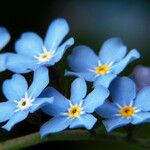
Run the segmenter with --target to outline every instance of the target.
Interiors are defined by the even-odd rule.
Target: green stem
[[[102,128],[95,130],[96,135],[91,135],[91,133],[85,130],[68,130],[60,132],[61,133],[52,134],[42,139],[40,138],[39,133],[33,133],[28,135],[13,139],[8,140],[4,142],[0,143],[0,150],[18,150],[24,148],[25,148],[38,144],[50,141],[86,141],[84,140],[93,141],[126,141],[126,135],[124,134],[119,133],[115,132],[109,134],[104,132]],[[148,140],[136,138],[136,139],[129,140],[131,141],[129,142],[137,145],[141,147],[150,148],[150,140]]]

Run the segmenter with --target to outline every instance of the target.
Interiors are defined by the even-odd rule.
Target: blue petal
[[[93,115],[89,114],[84,114],[79,117],[75,118],[72,122],[70,126],[71,130],[73,128],[79,128],[83,127],[89,130],[92,129],[97,120]]]
[[[126,66],[131,62],[139,58],[140,58],[140,56],[139,52],[135,49],[134,49],[130,51],[126,57],[119,62],[115,64],[111,67],[111,71],[115,74],[118,74],[123,71]]]
[[[111,118],[105,121],[103,121],[103,123],[107,131],[108,132],[109,132],[115,129],[116,128],[120,128],[118,127],[124,126],[130,123],[131,122],[131,118],[127,118],[117,117],[113,117],[115,118]]]
[[[7,123],[3,126],[1,127],[7,130],[8,131],[10,131],[14,125],[22,121],[27,118],[27,117],[29,113],[28,111],[19,111],[13,114],[13,115]]]
[[[43,41],[42,40],[40,36],[35,33],[31,32],[27,32],[22,34],[20,39],[16,42],[15,47],[16,52],[22,55],[32,56],[33,57],[37,55],[42,52]]]
[[[91,69],[95,68],[98,64],[98,60],[99,60],[97,56],[96,55],[93,50],[92,51],[89,47],[81,45],[76,47],[73,50],[72,54],[68,57],[68,61],[69,65],[73,71],[78,72],[89,72],[89,69]]]
[[[61,18],[54,20],[50,25],[47,32],[45,39],[44,44],[49,51],[54,50],[56,50],[59,45],[62,41],[64,37],[68,34],[69,30],[69,28],[68,24],[65,19]]]
[[[132,118],[132,122],[130,123],[135,124],[139,124],[144,122],[148,120],[149,118],[150,120],[150,112],[138,112],[140,113],[136,113]]]
[[[10,54],[12,53],[2,53],[4,54],[0,54],[0,72],[5,71],[7,69],[6,64],[6,60],[9,55]]]
[[[123,45],[122,41],[118,38],[113,38],[109,39],[105,42],[104,43],[102,46],[102,47],[99,53],[100,61],[101,59],[102,63],[118,62],[119,61],[125,56],[127,49],[125,45]]]
[[[7,101],[8,102],[4,102],[0,103],[0,122],[3,122],[8,120],[13,114],[15,110],[16,106],[17,105],[13,102]]]
[[[88,94],[88,95],[85,99],[83,104],[83,108],[85,112],[92,113],[94,112],[97,107],[101,106],[106,99],[109,95],[109,92],[105,87],[101,86],[96,86],[92,92]]]
[[[150,86],[148,86],[144,88],[139,92],[135,101],[135,107],[136,107],[141,110],[146,111],[150,111],[150,99],[149,101],[150,95]]]
[[[0,50],[8,43],[10,39],[10,35],[6,29],[7,28],[1,27],[0,28]]]
[[[28,57],[24,55],[14,54],[10,54],[7,58],[6,62],[6,66],[8,70],[18,73],[25,73],[29,72],[38,68],[39,66],[36,62],[35,60],[30,57]]]
[[[105,74],[98,77],[94,82],[94,86],[102,85],[107,88],[108,88],[113,79],[116,78],[116,75],[115,75],[111,73],[107,73],[109,74]]]
[[[28,93],[29,91],[29,95],[31,98],[35,98],[38,97],[47,85],[48,85],[49,81],[48,69],[44,67],[41,67],[35,71],[34,74],[33,81],[30,87],[29,88]]]
[[[8,100],[14,101],[15,100],[19,100],[25,96],[25,92],[27,92],[27,88],[28,88],[27,82],[23,76],[18,74],[14,74],[16,75],[13,75],[11,79],[7,80],[4,81],[3,85],[2,89],[3,87],[3,92],[5,96]]]
[[[61,116],[57,116],[59,117],[55,117],[53,118],[49,121],[42,125],[42,127],[40,129],[40,133],[41,137],[43,137],[51,133],[55,133],[61,131],[65,129],[71,124],[72,120],[73,119],[69,119],[68,117]]]
[[[53,88],[51,87],[49,87],[43,91],[40,97],[54,97],[54,99],[53,103],[43,107],[42,110],[44,112],[49,115],[56,116],[60,115],[62,113],[67,112],[68,108],[70,107],[69,104],[69,100],[64,97],[63,95]]]
[[[111,118],[115,116],[117,113],[118,115],[118,107],[112,103],[107,100],[106,100],[103,105],[102,105],[96,109],[96,113],[103,117],[104,118]]]
[[[50,98],[37,98],[33,103],[32,107],[30,109],[31,114],[32,113],[41,108],[44,106],[48,105],[49,104],[53,103],[53,97],[48,97]]]
[[[60,60],[63,56],[65,52],[68,48],[74,44],[74,40],[75,39],[71,38],[69,39],[60,46],[59,46],[51,60],[47,63],[50,65],[53,65]]]
[[[82,72],[74,73],[76,72],[65,71],[65,76],[71,76],[82,77],[83,78],[87,81],[93,82],[96,78],[95,74],[92,72],[91,71],[87,72]]]
[[[71,88],[71,96],[70,101],[71,99],[72,104],[77,105],[79,105],[80,101],[86,96],[87,88],[87,86],[85,80],[81,78],[79,78],[75,79],[72,83]]]
[[[130,78],[124,77],[120,77],[116,78],[111,84],[110,87],[110,91],[112,98],[114,102],[120,104],[121,106],[125,105],[129,105],[131,101],[135,99],[136,93],[136,88],[135,84]]]

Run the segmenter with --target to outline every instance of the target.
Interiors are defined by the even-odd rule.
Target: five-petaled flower
[[[0,27],[0,51],[4,48],[9,41],[10,39],[10,35],[5,27]],[[6,70],[6,57],[11,53],[1,53],[0,56],[0,72],[1,72]]]
[[[140,57],[140,55],[136,49],[131,50],[126,56],[127,50],[127,48],[122,42],[119,38],[112,38],[110,39],[109,39],[103,44],[98,57],[89,47],[85,46],[79,46],[75,48],[74,49],[72,53],[68,58],[68,61],[69,65],[74,72],[66,72],[66,75],[71,75],[80,76],[84,78],[85,80],[93,82],[95,86],[100,84],[106,87],[108,87],[112,80],[122,71],[123,71],[127,64],[136,59]]]
[[[70,38],[61,45],[60,45],[64,37],[68,34],[69,30],[69,27],[65,19],[60,18],[55,20],[50,24],[44,42],[43,41],[40,36],[35,33],[31,32],[27,32],[22,34],[21,38],[16,42],[15,47],[17,54],[13,54],[8,57],[7,60],[7,68],[12,71],[18,73],[24,73],[36,70],[38,68],[41,66],[51,66],[53,65],[61,59],[64,53],[70,46],[74,44],[74,39]]]
[[[71,96],[70,100],[69,100],[62,95],[57,91],[54,89],[50,87],[45,90],[42,95],[47,97],[48,96],[52,96],[54,97],[54,101],[52,105],[51,104],[46,106],[44,106],[42,110],[49,115],[53,116],[54,117],[47,122],[41,127],[40,132],[41,137],[45,136],[50,133],[53,133],[61,131],[67,128],[67,127],[72,128],[78,128],[83,127],[89,130],[91,129],[97,120],[91,113],[93,113],[98,106],[102,105],[105,99],[109,96],[109,92],[105,87],[101,86],[97,86],[97,87],[93,89],[93,91],[86,96],[87,90],[86,84],[84,79],[80,78],[76,78],[73,82],[71,86]]]
[[[41,67],[34,72],[34,76],[33,81],[30,87],[28,89],[28,85],[25,79],[22,75],[16,74],[12,76],[12,79],[4,81],[3,86],[3,91],[5,96],[8,100],[9,101],[0,103],[0,122],[9,121],[2,127],[5,129],[9,131],[10,131],[13,126],[17,123],[23,120],[27,117],[29,113],[33,113],[34,112],[38,109],[42,107],[42,106],[53,102],[53,97],[38,98],[38,97],[47,85],[49,81],[48,72],[47,68]]]
[[[96,112],[101,116],[105,118],[106,118],[106,120],[102,122],[106,128],[107,131],[109,132],[116,128],[121,127],[119,126],[124,126],[131,123],[132,124],[139,124],[144,122],[150,119],[150,99],[149,101],[150,93],[150,86],[145,87],[137,93],[136,92],[136,87],[134,82],[130,79],[126,77],[119,78],[118,76],[111,84],[110,87],[110,91],[113,103],[108,100],[105,101],[103,105],[98,108],[97,108]]]

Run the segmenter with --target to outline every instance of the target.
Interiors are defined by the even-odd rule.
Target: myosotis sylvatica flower
[[[102,122],[106,128],[108,132],[112,130],[121,126],[124,126],[128,124],[134,124],[134,125],[142,123],[150,119],[150,103],[149,99],[150,95],[150,86],[145,87],[137,93],[135,83],[129,78],[125,77],[119,78],[119,77],[112,81],[112,82],[110,86],[110,91],[112,99],[112,103],[108,100],[105,101],[103,105],[98,108],[97,108],[96,112],[101,116],[105,118],[106,118],[106,120]]]
[[[8,101],[0,103],[0,122],[9,121],[2,127],[5,129],[9,131],[14,125],[23,120],[27,117],[29,113],[33,113],[34,112],[38,109],[44,105],[54,102],[52,97],[38,98],[38,97],[47,85],[49,81],[48,72],[47,68],[42,67],[38,69],[34,72],[34,74],[33,81],[29,88],[27,82],[23,76],[18,74],[13,75],[11,79],[4,81],[3,86],[3,92]]]
[[[74,44],[74,39],[70,38],[62,44],[61,45],[62,41],[69,31],[69,27],[65,19],[60,18],[55,20],[50,24],[50,25],[46,34],[45,40],[43,41],[41,37],[37,34],[33,32],[27,32],[22,34],[20,39],[16,42],[15,47],[17,54],[13,54],[8,57],[7,60],[7,68],[12,71],[18,73],[24,73],[29,72],[33,70],[35,70],[41,66],[51,66],[53,65],[60,60],[65,52],[70,46]]]
[[[6,46],[10,39],[10,35],[6,28],[4,27],[0,27],[0,51]],[[6,71],[6,57],[11,53],[1,53],[0,56],[0,72],[4,71],[5,69]]]
[[[83,45],[75,47],[72,53],[68,58],[68,61],[69,65],[74,72],[66,72],[66,75],[71,75],[80,76],[84,78],[85,80],[93,82],[95,86],[100,84],[106,86],[104,87],[108,87],[112,80],[122,71],[123,71],[126,66],[132,61],[140,57],[140,55],[136,49],[132,49],[126,56],[127,50],[127,48],[122,42],[119,38],[111,38],[106,41],[102,46],[102,47],[99,52],[99,56],[96,55],[93,50],[92,50],[88,47]]]
[[[93,113],[98,106],[102,105],[105,99],[109,96],[109,92],[106,88],[102,86],[98,86],[91,92],[86,96],[87,91],[87,87],[84,79],[80,78],[76,78],[73,82],[71,86],[71,94],[70,101],[57,91],[54,88],[50,87],[45,90],[42,95],[49,96],[47,95],[52,96],[54,97],[54,101],[52,105],[47,105],[43,107],[43,111],[49,115],[53,116],[54,117],[47,122],[41,127],[40,132],[41,137],[42,137],[48,134],[58,132],[63,130],[67,128],[68,127],[72,129],[73,128],[79,128],[83,127],[89,130],[91,129],[97,120],[91,113]]]

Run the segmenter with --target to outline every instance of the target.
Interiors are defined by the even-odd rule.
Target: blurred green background
[[[14,0],[13,1],[7,0],[0,0],[0,26],[4,26],[8,29],[11,34],[12,38],[10,44],[5,48],[7,52],[8,51],[13,51],[14,45],[15,40],[19,37],[22,32],[29,31],[33,31],[44,37],[48,26],[50,22],[54,19],[58,17],[64,17],[68,22],[70,26],[70,32],[68,36],[73,36],[76,42],[75,45],[84,44],[89,46],[97,52],[104,41],[109,38],[114,37],[120,37],[128,47],[130,51],[131,48],[136,48],[140,51],[141,55],[141,59],[129,65],[126,69],[121,75],[129,75],[132,71],[134,66],[139,63],[148,66],[150,65],[149,58],[150,54],[150,0],[65,0],[59,1],[41,0],[37,1],[33,0],[22,0],[18,1]],[[106,141],[102,142],[83,142],[52,142],[32,147],[27,149],[36,149],[38,148],[51,149],[52,147],[64,149],[100,149],[105,150],[109,149],[114,150],[138,150],[143,149],[135,145],[123,143],[124,142],[110,142]],[[0,141],[2,141],[30,133],[38,131],[39,127],[34,126],[32,122],[38,122],[40,118],[33,117],[15,126],[13,130],[9,133],[3,130],[0,130]],[[150,124],[140,126],[138,131],[137,131],[136,135],[145,138],[150,138]],[[68,68],[66,60],[67,55],[71,53],[71,48],[65,55],[63,59],[57,65],[61,74],[61,77],[63,78],[64,69]],[[5,71],[7,72],[1,73],[0,84],[6,79],[11,77],[12,73]],[[1,91],[0,97],[2,102],[4,98]],[[61,82],[66,82],[70,79],[66,79],[61,79]],[[30,74],[28,78],[30,81]]]

